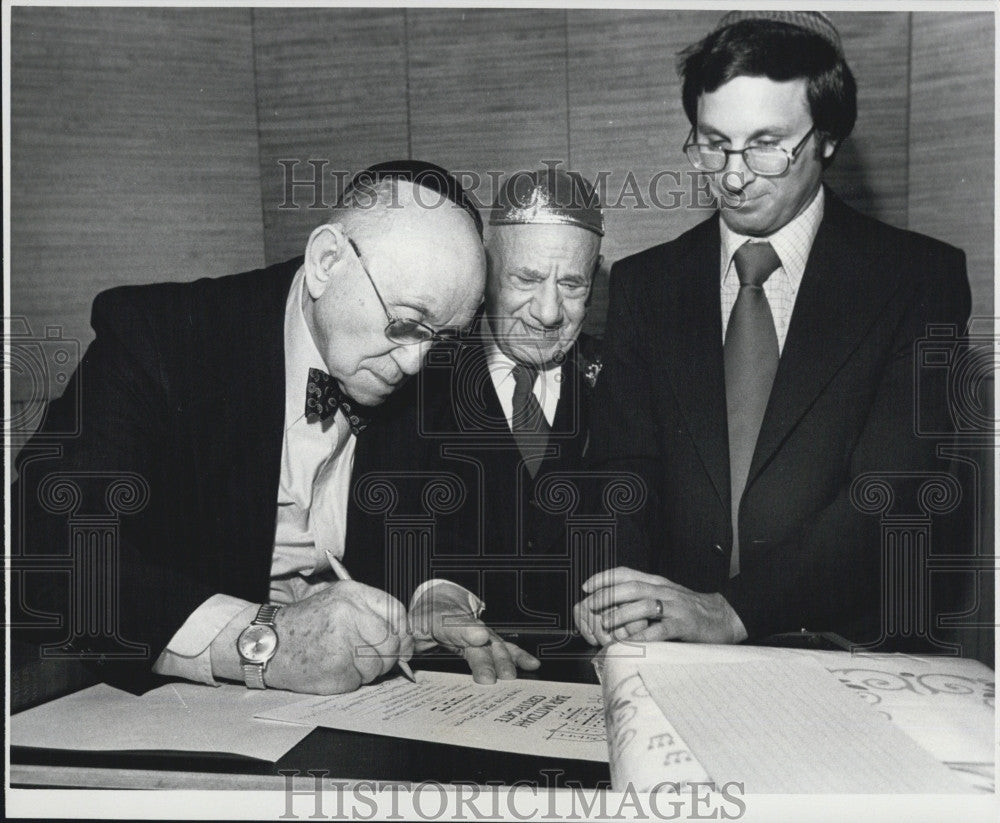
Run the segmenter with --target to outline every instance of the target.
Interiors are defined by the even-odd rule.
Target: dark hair
[[[829,41],[814,33],[787,23],[765,20],[744,20],[714,31],[701,41],[680,53],[677,67],[683,81],[682,98],[685,111],[693,127],[697,122],[697,101],[702,94],[713,92],[727,82],[739,76],[763,76],[777,82],[803,78],[807,80],[807,98],[816,130],[838,144],[852,132],[857,116],[856,82],[850,68]]]

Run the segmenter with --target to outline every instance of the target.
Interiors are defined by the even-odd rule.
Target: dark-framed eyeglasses
[[[710,144],[694,143],[695,128],[691,129],[683,147],[685,153],[690,163],[700,171],[713,173],[721,171],[727,166],[729,155],[740,155],[749,170],[755,174],[762,176],[779,176],[784,174],[795,160],[806,143],[816,130],[814,124],[795,147],[791,151],[779,146],[749,146],[739,150],[722,148]]]
[[[347,239],[361,267],[372,287],[388,321],[384,331],[385,336],[392,342],[401,345],[411,345],[428,342],[444,342],[457,340],[458,335],[457,330],[437,331],[420,321],[404,318],[395,317],[390,313],[386,304],[363,260],[360,250],[354,240],[348,237]]]

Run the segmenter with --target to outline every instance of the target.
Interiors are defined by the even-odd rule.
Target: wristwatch
[[[275,627],[274,619],[281,606],[264,603],[259,609],[255,618],[249,626],[242,631],[237,640],[237,650],[242,662],[242,666],[246,687],[253,689],[266,689],[263,678],[264,672],[269,662],[276,652],[279,642]]]

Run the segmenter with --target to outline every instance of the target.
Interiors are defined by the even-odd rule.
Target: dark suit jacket
[[[358,559],[361,575],[405,600],[414,584],[430,577],[443,577],[464,585],[488,603],[484,617],[495,629],[568,629],[571,625],[571,607],[581,594],[566,550],[565,518],[574,513],[560,496],[563,482],[578,489],[591,388],[583,372],[596,357],[596,341],[582,334],[563,365],[560,397],[548,442],[549,453],[534,479],[524,467],[489,374],[481,330],[476,325],[465,347],[432,350],[426,367],[409,389],[415,400],[401,404],[406,412],[383,425],[379,438],[370,442],[366,473],[355,470],[355,489],[348,518],[348,545],[384,545],[386,557],[371,559],[384,570],[385,578],[377,581]]]
[[[927,237],[897,229],[856,213],[827,190],[824,216],[810,253],[740,508],[741,573],[730,582],[727,574],[732,543],[719,274],[720,238],[717,214],[674,240],[622,260],[613,267],[603,369],[592,415],[591,447],[596,469],[637,471],[648,487],[648,504],[621,523],[616,562],[657,573],[696,590],[724,592],[753,638],[783,631],[837,631],[854,640],[879,636],[883,563],[879,517],[861,511],[851,498],[851,485],[861,474],[942,471],[948,463],[935,457],[936,439],[915,435],[916,383],[928,377],[915,369],[914,344],[926,336],[928,323],[948,323],[964,330],[971,306],[963,252]],[[926,380],[920,395],[922,426],[940,432],[950,429],[946,391]]]
[[[137,686],[148,685],[149,667],[187,616],[211,594],[226,593],[260,603],[267,600],[274,539],[284,412],[284,309],[290,284],[301,258],[259,270],[223,278],[112,289],[96,297],[91,318],[96,335],[62,399],[52,402],[40,431],[18,456],[19,478],[12,491],[14,552],[37,570],[20,573],[25,589],[14,602],[15,619],[27,625],[14,634],[28,643],[66,643],[63,653],[100,663],[103,678]],[[85,567],[98,570],[94,581],[71,568],[72,545],[86,539],[100,541],[101,551],[117,544],[117,554],[90,551]],[[93,614],[71,614],[72,584],[85,586]],[[364,472],[366,432],[361,435],[355,455],[355,469]],[[78,430],[79,435],[54,438],[51,433]],[[80,397],[79,411],[71,400]]]

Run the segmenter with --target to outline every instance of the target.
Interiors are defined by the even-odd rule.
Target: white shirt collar
[[[484,318],[484,326],[489,332],[484,347],[484,352],[491,379],[499,402],[510,427],[513,417],[513,396],[515,385],[512,374],[516,362],[499,349],[488,323]],[[548,423],[553,425],[561,393],[562,369],[560,364],[553,364],[540,372],[533,388]]]
[[[293,280],[286,303],[285,312],[284,331],[286,404],[285,421],[286,430],[305,415],[305,401],[309,369],[314,368],[326,371],[327,368],[306,323],[303,311],[304,267],[300,267]]]
[[[517,363],[503,352],[497,344],[491,327],[487,318],[484,316],[484,325],[488,332],[486,339],[485,352],[488,367],[491,375],[496,374],[495,381],[499,383],[509,379],[513,370]],[[555,379],[556,375],[561,375],[561,364],[553,364],[538,372],[545,382],[547,391],[552,390],[555,398],[559,398],[559,387],[561,380]]]
[[[801,281],[810,251],[824,213],[824,192],[822,184],[813,199],[803,212],[773,234],[763,238],[754,238],[734,232],[720,217],[720,228],[723,264],[721,268],[721,278],[724,283],[732,268],[731,264],[733,256],[738,249],[749,240],[765,241],[770,242],[782,263],[782,269],[796,287]]]

